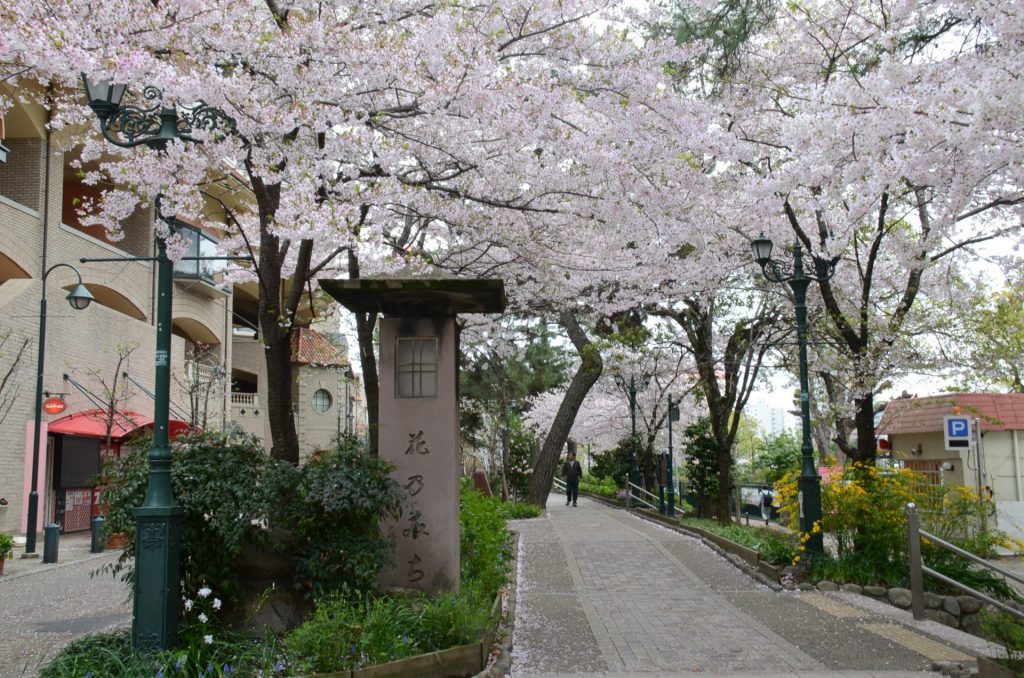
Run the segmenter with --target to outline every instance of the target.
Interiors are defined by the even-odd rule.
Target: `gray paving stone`
[[[578,509],[567,509],[555,500],[543,518],[522,522],[522,555],[520,589],[527,594],[520,598],[513,651],[512,676],[681,676],[697,674],[731,676],[893,676],[929,674],[932,660],[877,632],[885,614],[840,603],[841,593],[776,592],[758,583],[697,540],[583,498]],[[834,603],[814,605],[805,596],[834,597]],[[560,596],[544,598],[543,592],[558,590]],[[862,626],[874,621],[874,632]]]

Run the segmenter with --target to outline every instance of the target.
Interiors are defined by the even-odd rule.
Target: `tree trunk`
[[[277,237],[267,233],[261,243],[262,247],[258,264],[262,281],[258,304],[258,311],[261,335],[263,341],[267,378],[265,389],[267,397],[266,411],[270,425],[272,458],[298,464],[299,460],[299,445],[294,421],[292,389],[293,377],[291,347],[291,327],[280,304],[281,292],[281,268],[277,254],[279,245]]]
[[[857,434],[857,446],[851,461],[866,463],[874,462],[877,452],[877,445],[875,437],[874,420],[873,392],[869,391],[863,397],[854,399],[855,409],[855,422]]]
[[[362,370],[367,418],[367,441],[366,450],[368,454],[375,457],[379,455],[379,379],[374,349],[374,331],[377,320],[377,314],[356,312],[355,315],[360,364]],[[351,249],[348,253],[348,268],[349,278],[353,280],[360,278],[360,269],[358,257]]]
[[[590,341],[573,313],[566,311],[560,314],[560,322],[581,357],[581,364],[570,382],[534,467],[529,483],[528,501],[541,507],[545,506],[553,481],[560,456],[561,450],[567,439],[579,410],[585,398],[602,373],[603,364],[599,351]]]

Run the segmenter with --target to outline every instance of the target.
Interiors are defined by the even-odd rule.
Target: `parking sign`
[[[970,420],[967,416],[953,415],[946,415],[944,418],[944,428],[945,446],[946,450],[953,451],[970,448]]]

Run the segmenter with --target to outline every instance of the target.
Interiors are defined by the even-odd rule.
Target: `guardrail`
[[[1006,612],[1020,620],[1024,620],[1024,613],[984,593],[978,591],[936,571],[923,564],[921,553],[921,538],[923,537],[942,548],[961,556],[978,565],[1024,584],[1024,577],[999,567],[944,540],[926,531],[920,529],[919,517],[914,503],[907,503],[908,524],[909,570],[913,617],[917,620],[925,619],[925,610],[923,584],[924,573],[942,582],[967,593]]]
[[[656,502],[658,501],[659,497],[641,487],[630,482],[627,475],[626,482],[627,493],[626,494],[627,508],[632,508],[632,503],[637,502],[655,511],[659,511],[658,503],[653,504],[641,498],[641,495],[646,495],[650,497]]]
[[[566,494],[567,490],[565,482],[555,476],[553,479],[553,487],[559,490],[562,494]]]

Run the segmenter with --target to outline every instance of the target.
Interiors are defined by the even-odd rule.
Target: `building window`
[[[189,242],[185,257],[196,257],[217,256],[217,241],[201,230],[179,221],[175,225],[177,233]],[[180,278],[195,278],[212,283],[216,272],[224,267],[224,261],[202,261],[194,260],[179,260],[174,263],[174,276]]]
[[[396,394],[398,398],[433,397],[437,396],[437,338],[399,338],[397,346],[396,385]]]
[[[332,397],[329,391],[325,389],[318,389],[313,393],[312,400],[313,409],[318,413],[325,413],[332,407]]]

